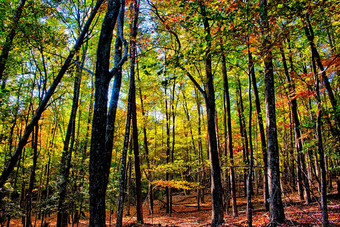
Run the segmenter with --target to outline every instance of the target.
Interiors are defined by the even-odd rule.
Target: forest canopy
[[[289,193],[297,193],[299,200],[308,204],[315,200],[319,201],[323,227],[328,225],[327,194],[335,181],[340,185],[340,26],[339,1],[289,1],[273,0],[245,1],[219,0],[41,0],[0,0],[0,222],[1,226],[13,219],[21,219],[23,225],[30,226],[39,221],[42,225],[51,214],[57,215],[57,226],[66,226],[71,221],[76,224],[84,215],[89,217],[89,226],[105,226],[108,213],[116,212],[117,226],[122,226],[122,214],[132,205],[136,206],[137,221],[143,223],[145,200],[152,214],[155,201],[162,201],[168,215],[173,213],[173,196],[177,193],[194,193],[198,208],[208,197],[211,202],[211,226],[223,224],[225,214],[238,215],[237,200],[240,195],[247,197],[247,225],[252,226],[252,195],[262,194],[263,210],[270,212],[270,222],[273,226],[286,221],[282,199]]]

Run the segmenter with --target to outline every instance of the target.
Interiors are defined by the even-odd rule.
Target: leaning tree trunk
[[[78,51],[83,43],[84,39],[97,12],[101,5],[104,0],[98,0],[92,12],[76,42],[65,61],[63,65],[46,94],[44,98],[41,102],[30,122],[26,127],[24,133],[19,142],[15,151],[7,165],[3,171],[0,178],[0,188],[2,188],[4,184],[7,180],[10,174],[13,170],[21,154],[23,149],[27,143],[30,136],[35,126],[38,122],[41,116],[54,92],[71,63],[74,56]]]
[[[4,74],[6,63],[8,59],[10,50],[12,49],[13,40],[17,32],[18,27],[20,18],[22,14],[23,8],[26,2],[26,0],[21,0],[19,3],[17,8],[13,17],[13,21],[11,25],[11,30],[9,34],[6,38],[5,42],[1,49],[2,49],[2,51],[0,57],[0,77],[1,89],[5,89],[5,84],[6,78],[4,78]]]
[[[280,177],[279,164],[279,154],[277,136],[276,116],[275,109],[275,97],[273,67],[271,45],[269,38],[269,24],[267,12],[267,0],[260,0],[259,4],[260,8],[260,14],[262,34],[263,38],[262,43],[262,49],[264,56],[264,66],[265,88],[266,119],[267,131],[268,172],[269,182],[270,217],[271,226],[276,226],[276,225],[285,221],[285,217],[281,195]]]

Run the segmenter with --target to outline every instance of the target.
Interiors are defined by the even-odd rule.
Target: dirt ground
[[[135,208],[131,206],[130,216],[125,216],[123,222],[125,226],[209,226],[211,223],[211,203],[209,195],[205,196],[206,201],[200,206],[200,210],[198,210],[196,198],[194,194],[186,195],[183,193],[178,193],[173,195],[173,212],[170,217],[166,212],[164,202],[157,200],[155,202],[153,215],[149,214],[149,206],[145,201],[143,208],[145,225],[136,225],[136,217]],[[281,226],[321,226],[321,212],[317,197],[314,197],[312,202],[308,205],[300,201],[297,195],[291,194],[284,194],[282,196],[285,208],[286,222]],[[328,195],[328,210],[330,226],[340,226],[340,198],[336,193],[336,188],[333,188]],[[267,226],[269,222],[269,212],[264,212],[262,195],[254,195],[252,201],[254,209],[253,212],[253,226]],[[223,226],[247,226],[246,207],[246,197],[238,197],[237,202],[239,215],[235,218],[230,214],[226,214],[224,219],[225,223]],[[115,214],[110,215],[108,211],[106,222],[108,226],[115,226]],[[88,226],[88,213],[85,218],[80,220],[78,224],[68,226]],[[56,214],[46,219],[50,226],[56,226]],[[21,220],[12,220],[10,226],[21,226]]]

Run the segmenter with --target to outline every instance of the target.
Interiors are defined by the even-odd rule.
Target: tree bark
[[[242,139],[242,146],[243,154],[242,156],[244,165],[248,166],[249,164],[249,150],[247,134],[246,129],[245,118],[243,112],[244,114],[243,100],[242,96],[241,83],[239,78],[239,76],[237,80],[238,82],[238,94],[237,105],[239,120],[240,128],[240,132]],[[244,193],[244,197],[248,196],[247,195],[247,171],[245,168],[243,172]]]
[[[135,166],[136,188],[136,202],[137,222],[143,224],[143,216],[142,203],[143,205],[142,196],[142,189],[140,164],[139,153],[139,148],[138,135],[137,122],[136,99],[135,73],[135,67],[137,52],[137,47],[136,42],[138,27],[138,19],[140,0],[134,0],[130,5],[133,17],[133,21],[131,25],[131,29],[130,38],[131,36],[130,45],[130,76],[131,102],[132,121],[134,152]]]
[[[253,208],[251,199],[252,193],[252,183],[253,167],[254,159],[253,155],[252,134],[252,108],[251,87],[251,71],[254,70],[253,62],[249,60],[248,65],[248,69],[249,73],[248,78],[249,83],[248,84],[248,90],[249,110],[249,140],[250,150],[249,165],[249,169],[247,181],[247,211],[248,227],[252,227],[252,218]],[[250,53],[248,48],[248,50],[248,56]]]
[[[273,67],[271,45],[269,38],[269,25],[267,11],[267,0],[260,0],[259,4],[260,8],[260,13],[261,27],[263,39],[262,44],[264,59],[265,94],[266,114],[267,136],[268,167],[269,189],[270,211],[270,221],[272,226],[285,222],[285,217],[281,195],[280,177],[279,164],[279,154],[277,136],[276,116],[275,109],[275,97]]]
[[[212,70],[212,63],[210,50],[211,48],[211,41],[210,26],[208,20],[204,2],[200,2],[201,14],[203,18],[203,22],[205,33],[205,39],[207,46],[207,50],[204,61],[205,63],[206,83],[205,87],[206,91],[206,102],[207,120],[209,143],[209,147],[210,153],[209,157],[210,161],[211,181],[211,188],[212,210],[212,226],[216,226],[220,225],[224,222],[223,217],[222,185],[221,184],[221,172],[219,160],[219,155],[217,143],[215,124],[215,115],[216,111],[215,102],[215,97],[214,84]]]
[[[252,64],[252,67],[250,71],[252,77],[251,79],[254,92],[254,96],[256,108],[257,116],[259,127],[261,141],[261,145],[263,158],[263,176],[263,193],[264,205],[265,211],[269,211],[269,204],[268,200],[269,196],[268,181],[267,167],[268,169],[267,153],[267,149],[265,131],[264,129],[262,116],[261,109],[260,99],[256,81],[256,77],[254,67],[253,60],[251,52],[249,52],[248,55],[249,62],[253,63]]]
[[[65,138],[63,151],[61,161],[60,170],[61,178],[61,182],[59,190],[59,198],[57,216],[57,226],[59,227],[63,226],[67,226],[67,208],[64,204],[67,193],[67,187],[69,174],[71,166],[71,162],[74,142],[75,138],[75,124],[78,107],[80,88],[81,79],[81,75],[82,71],[80,67],[78,67],[75,77],[74,85],[73,100],[71,112],[67,130]],[[83,66],[85,58],[83,55],[83,59],[81,65]]]
[[[120,11],[121,5],[119,0],[110,0],[108,6],[106,14],[103,21],[97,50],[97,56],[95,78],[95,102],[94,106],[91,145],[89,170],[90,174],[89,182],[90,181],[89,189],[90,203],[90,219],[89,226],[105,226],[105,196],[107,185],[111,160],[111,155],[112,149],[108,149],[106,138],[110,139],[107,133],[107,127],[112,125],[107,124],[107,101],[109,83],[113,75],[113,71],[110,72],[110,64],[109,64],[113,31]],[[120,13],[120,18],[118,23],[123,23],[124,13]],[[117,33],[121,28],[117,24]],[[120,67],[118,66],[114,71],[119,71]]]
[[[325,227],[329,226],[328,225],[328,218],[327,197],[327,193],[326,172],[324,158],[323,138],[322,137],[322,112],[323,110],[321,105],[320,88],[320,83],[318,75],[316,68],[314,56],[313,51],[312,53],[312,65],[315,77],[315,87],[317,106],[317,112],[316,133],[318,148],[319,159],[321,174],[321,198],[322,220],[322,225]]]

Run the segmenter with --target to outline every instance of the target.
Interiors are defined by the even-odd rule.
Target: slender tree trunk
[[[133,16],[133,21],[131,25],[131,31],[130,35],[131,39],[130,44],[130,85],[131,99],[132,129],[134,149],[135,170],[136,184],[136,202],[137,222],[143,224],[142,195],[142,189],[140,164],[139,153],[139,148],[138,135],[137,122],[136,99],[135,73],[135,65],[137,53],[137,47],[136,43],[138,19],[140,1],[134,0],[130,5]]]
[[[317,106],[317,115],[316,130],[316,134],[318,145],[318,149],[319,159],[321,174],[321,198],[322,220],[322,225],[325,227],[329,226],[328,225],[328,218],[327,197],[327,193],[326,172],[324,158],[324,153],[322,133],[322,112],[323,110],[321,104],[320,90],[320,86],[319,77],[316,68],[314,56],[314,54],[312,51],[312,59],[313,69],[315,77],[315,83],[316,83],[315,87]]]
[[[269,179],[268,183],[269,187],[270,213],[270,217],[271,225],[274,226],[285,221],[285,217],[281,195],[280,177],[279,164],[279,154],[277,136],[276,116],[275,109],[275,97],[273,67],[271,45],[269,38],[269,25],[267,11],[267,0],[260,0],[259,4],[260,8],[260,12],[261,26],[263,39],[262,43],[264,59],[265,94],[266,114],[267,135],[268,167],[268,175]]]
[[[75,137],[75,126],[76,116],[78,108],[80,88],[81,79],[81,75],[82,71],[80,67],[78,67],[75,77],[73,97],[73,102],[69,122],[65,139],[63,151],[61,161],[60,171],[61,175],[61,182],[59,190],[59,196],[57,220],[57,226],[59,227],[63,226],[67,226],[67,221],[68,213],[67,208],[64,204],[67,194],[67,187],[70,169],[71,167],[71,163],[73,148]],[[81,66],[83,66],[85,58],[83,54],[83,58]]]
[[[0,76],[1,90],[5,89],[5,84],[6,78],[4,78],[4,74],[5,68],[9,55],[9,53],[12,48],[13,40],[17,32],[18,27],[19,23],[26,0],[20,0],[18,4],[18,6],[13,17],[13,21],[11,25],[11,30],[9,34],[6,38],[6,40],[4,44],[1,49],[2,49],[2,51],[0,57]]]
[[[248,70],[249,72],[248,79],[249,82],[248,85],[249,113],[249,138],[250,152],[249,169],[247,181],[247,212],[248,226],[251,227],[252,225],[252,216],[253,210],[251,198],[252,192],[252,185],[253,165],[254,161],[253,154],[252,135],[252,108],[251,87],[251,71],[254,70],[253,62],[249,61],[248,64]],[[248,56],[250,53],[248,48],[248,50]]]
[[[147,132],[146,128],[147,124],[147,116],[145,112],[144,106],[144,102],[142,92],[142,90],[139,86],[139,94],[140,98],[141,108],[143,119],[143,141],[146,158],[147,165],[148,171],[147,170],[148,186],[148,194],[150,209],[150,214],[153,214],[153,200],[152,183],[151,185],[152,178],[151,167],[148,142],[147,136]],[[138,59],[137,60],[137,78],[140,83],[141,81],[141,80],[139,76]]]
[[[252,63],[252,67],[250,71],[252,77],[251,79],[253,87],[254,92],[254,96],[256,107],[257,116],[260,134],[263,160],[263,190],[263,194],[265,211],[269,211],[269,204],[268,200],[269,196],[268,181],[268,177],[267,170],[268,166],[267,155],[267,149],[265,131],[264,129],[262,116],[261,109],[260,99],[256,81],[254,66],[253,61],[252,54],[249,50],[248,55],[248,59],[250,60],[248,61]]]
[[[31,220],[32,210],[32,194],[34,187],[36,171],[37,158],[38,152],[38,135],[39,129],[37,124],[35,127],[34,133],[32,134],[32,138],[33,158],[33,164],[31,169],[29,185],[27,192],[26,199],[26,227],[28,227],[32,226]]]
[[[242,138],[243,162],[245,166],[248,166],[249,164],[249,156],[248,141],[246,129],[245,118],[243,112],[244,114],[243,100],[242,96],[241,83],[239,77],[238,78],[238,94],[239,98],[237,100],[237,106],[239,119],[240,129],[240,133]],[[245,167],[243,173],[244,193],[245,198],[247,195],[247,171]]]
[[[303,27],[311,49],[312,54],[314,57],[315,62],[316,62],[322,76],[322,79],[328,93],[328,96],[331,102],[335,116],[335,118],[338,127],[340,124],[340,115],[337,109],[337,101],[335,97],[325,70],[321,60],[321,58],[314,42],[314,33],[309,18],[309,14],[307,13],[304,18],[302,18],[303,23]]]
[[[229,174],[230,187],[232,202],[232,209],[233,215],[234,217],[238,216],[238,213],[236,199],[236,191],[235,172],[234,168],[233,149],[232,131],[231,116],[231,105],[229,91],[229,86],[226,68],[226,60],[224,55],[222,55],[222,65],[223,81],[224,93],[226,98],[227,104],[226,108],[227,116],[228,136],[228,140],[229,160],[230,165],[229,169],[230,173]],[[227,171],[225,175],[228,175]]]

